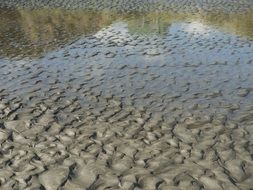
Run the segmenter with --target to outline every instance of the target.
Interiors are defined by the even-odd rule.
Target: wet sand
[[[120,14],[116,12],[54,9],[2,9],[0,13],[1,17],[0,26],[0,183],[0,189],[55,190],[60,189],[73,190],[90,189],[155,190],[191,189],[226,190],[250,190],[253,186],[252,136],[253,110],[253,63],[252,12],[232,12],[228,14],[224,11],[193,14],[187,13],[151,12],[141,13],[135,12]],[[252,1],[241,1],[241,7],[245,7]],[[236,2],[231,0],[231,7],[237,7]],[[217,5],[223,9],[222,0]],[[186,6],[182,0],[182,9]]]

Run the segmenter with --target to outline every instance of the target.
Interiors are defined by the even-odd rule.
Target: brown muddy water
[[[175,12],[141,12],[120,13],[109,11],[95,11],[52,9],[0,9],[0,189],[44,189],[48,190],[67,189],[118,189],[143,190],[202,189],[219,190],[252,189],[253,185],[253,54],[253,11],[236,13],[200,12],[195,14]]]

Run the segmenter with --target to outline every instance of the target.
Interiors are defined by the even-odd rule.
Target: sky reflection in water
[[[207,13],[191,15],[183,13],[160,13],[156,12],[142,13],[131,13],[125,14],[113,12],[96,12],[80,10],[47,9],[35,10],[12,10],[0,9],[0,55],[6,57],[38,57],[44,54],[74,41],[85,35],[94,35],[102,29],[107,27],[116,22],[123,22],[127,25],[127,29],[130,34],[145,35],[152,35],[154,34],[160,36],[168,35],[168,32],[171,25],[177,23],[191,23],[189,28],[186,30],[198,30],[198,32],[205,29],[205,25],[211,26],[230,35],[239,35],[249,39],[253,39],[253,12],[249,12],[237,14],[213,13]]]

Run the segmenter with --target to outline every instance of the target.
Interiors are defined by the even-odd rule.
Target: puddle
[[[27,10],[22,9],[12,10],[0,10],[0,150],[0,176],[4,176],[0,184],[0,189],[81,189],[172,189],[251,189],[253,170],[252,171],[253,75],[253,12],[228,14],[222,13],[202,12],[197,14],[181,13],[162,13],[154,12],[121,14],[114,12],[98,12],[55,9]]]
[[[0,24],[0,47],[2,56],[13,57],[17,56],[26,57],[33,57],[40,56],[47,52],[73,42],[82,36],[92,35],[98,32],[102,29],[108,27],[112,24],[120,21],[126,23],[128,30],[131,34],[142,35],[150,35],[155,34],[159,36],[168,35],[167,32],[171,26],[176,23],[202,23],[198,27],[202,25],[207,25],[213,27],[218,30],[224,31],[229,35],[239,35],[251,39],[253,38],[253,16],[252,11],[250,12],[229,14],[207,13],[198,14],[174,13],[163,13],[159,12],[143,13],[138,13],[134,12],[126,14],[106,11],[100,11],[96,12],[92,11],[53,9],[32,10],[18,9],[9,9],[11,10],[1,9],[0,12],[1,19]]]
[[[160,13],[156,12],[119,14],[115,12],[100,12],[53,9],[31,10],[19,9],[15,10],[1,10],[1,30],[0,34],[1,54],[2,58],[0,62],[3,81],[3,89],[9,89],[15,91],[14,96],[21,95],[26,95],[26,90],[22,90],[23,83],[27,85],[33,81],[27,81],[26,77],[33,75],[44,86],[39,89],[46,92],[51,86],[49,80],[60,81],[58,88],[71,88],[70,84],[77,86],[85,83],[90,89],[90,93],[98,93],[102,96],[108,96],[135,99],[136,106],[142,106],[152,112],[160,106],[160,109],[164,109],[172,102],[184,107],[189,104],[197,104],[202,103],[212,105],[212,112],[210,106],[200,111],[210,114],[226,108],[219,104],[227,105],[236,104],[244,108],[252,99],[252,90],[251,77],[253,60],[252,29],[252,13],[248,12],[235,14],[224,14],[204,13],[200,14]],[[81,96],[83,106],[89,101],[81,94],[64,91],[69,96]],[[41,69],[45,72],[55,74],[46,76],[35,71]],[[246,98],[237,94],[244,91]],[[91,78],[89,82],[85,82],[87,78]],[[234,112],[225,114],[233,115]],[[18,85],[15,79],[19,79]]]

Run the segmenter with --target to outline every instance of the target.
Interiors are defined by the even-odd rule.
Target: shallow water
[[[89,35],[93,35],[102,29],[110,26],[111,24],[119,22],[124,22],[127,26],[129,33],[143,36],[150,35],[166,36],[171,25],[178,23],[200,23],[199,26],[196,25],[192,27],[199,27],[197,30],[201,30],[202,25],[206,25],[227,33],[227,34],[238,35],[251,39],[253,38],[253,15],[251,10],[244,13],[211,13],[213,12],[192,14],[186,13],[176,13],[160,12],[142,13],[134,12],[126,14],[127,13],[119,13],[111,11],[92,11],[76,10],[54,9],[42,9],[38,10],[22,9],[0,9],[0,13],[1,19],[0,24],[1,28],[0,35],[0,40],[1,54],[4,55],[23,57],[38,56],[72,42],[82,37]]]
[[[253,186],[252,181],[253,170],[252,159],[253,83],[253,12],[237,13],[168,13],[156,12],[136,13],[98,12],[55,9],[29,10],[24,9],[8,10],[0,10],[0,99],[0,129],[2,154],[0,158],[1,174],[3,178],[3,187],[13,187],[17,189],[36,187],[74,189],[88,188],[93,189],[171,189],[175,187],[183,189],[248,189]],[[52,176],[56,176],[55,181],[51,181]]]

